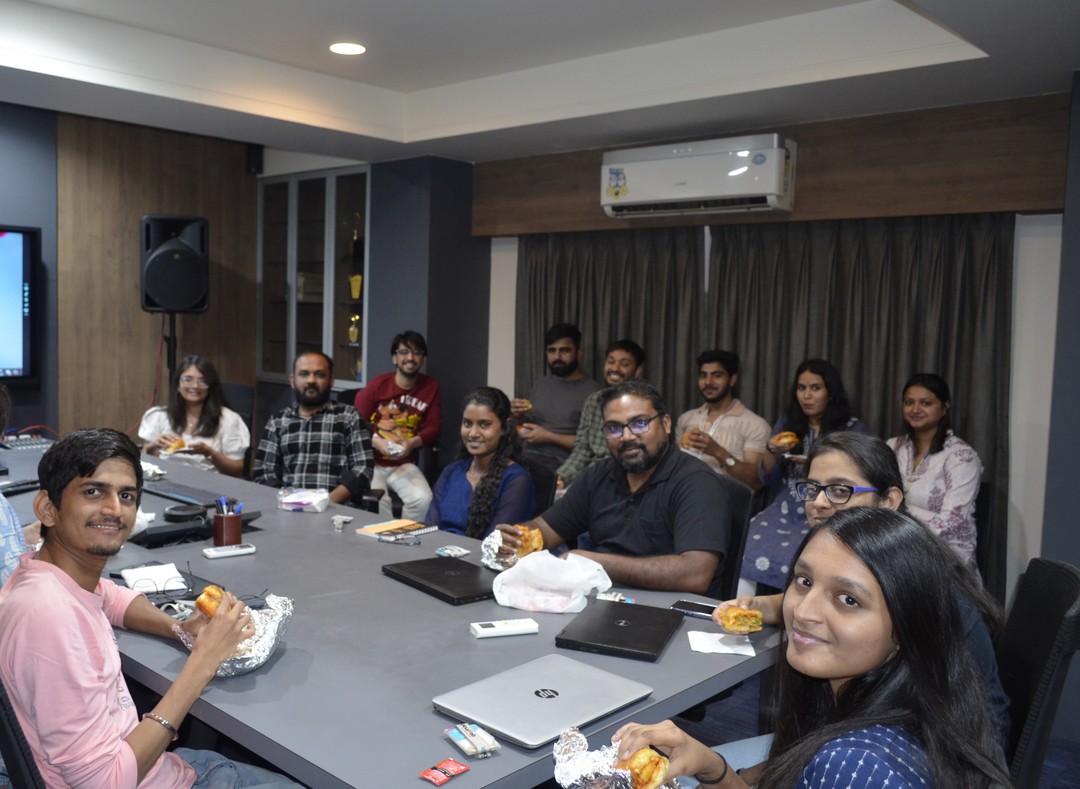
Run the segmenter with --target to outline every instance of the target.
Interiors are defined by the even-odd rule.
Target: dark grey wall
[[[394,334],[410,328],[423,333],[430,347],[426,371],[438,379],[442,389],[444,419],[440,442],[451,453],[457,449],[460,402],[468,391],[487,382],[488,308],[490,289],[490,239],[471,237],[472,164],[428,157],[372,166],[369,279],[371,283],[368,326],[368,366],[366,378],[391,370],[390,345]]]
[[[10,386],[15,406],[10,427],[20,428],[41,424],[55,429],[58,422],[57,383],[56,289],[57,187],[56,114],[51,112],[0,103],[0,170],[3,174],[0,192],[0,223],[42,228],[43,272],[39,272],[45,292],[38,292],[39,323],[39,361],[42,371],[39,385]]]
[[[1075,447],[1080,446],[1080,409],[1078,403],[1080,388],[1080,367],[1077,363],[1077,350],[1080,346],[1080,312],[1074,307],[1080,292],[1080,72],[1074,72],[1073,79],[1065,206],[1063,221],[1061,262],[1048,452],[1047,480],[1044,507],[1042,556],[1080,566],[1080,520],[1077,516]],[[1061,699],[1054,734],[1080,744],[1080,660],[1075,658]]]

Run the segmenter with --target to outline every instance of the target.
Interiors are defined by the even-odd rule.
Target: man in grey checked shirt
[[[254,481],[274,487],[319,488],[328,490],[332,501],[340,504],[359,500],[369,488],[373,472],[373,457],[370,433],[366,423],[353,407],[330,400],[333,380],[333,359],[319,352],[308,352],[297,357],[290,381],[297,395],[297,401],[269,419],[260,441],[253,469]]]

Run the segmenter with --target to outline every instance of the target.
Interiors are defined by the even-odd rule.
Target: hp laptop
[[[550,654],[441,695],[431,700],[435,709],[463,721],[478,723],[496,735],[527,748],[538,748],[552,741],[568,728],[585,725],[651,694],[651,687],[557,654]]]
[[[619,602],[592,600],[556,637],[555,642],[557,647],[650,661],[656,660],[685,617],[682,612],[671,609]]]
[[[425,559],[390,564],[382,566],[382,573],[453,605],[460,605],[493,598],[492,583],[495,574],[481,566],[451,557],[434,557]]]

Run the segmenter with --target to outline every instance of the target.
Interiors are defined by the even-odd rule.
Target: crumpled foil
[[[289,598],[276,595],[267,595],[265,599],[266,605],[264,609],[247,609],[251,619],[251,623],[255,630],[254,635],[240,643],[234,655],[222,663],[216,673],[217,677],[227,677],[238,676],[249,672],[264,664],[275,651],[280,640],[285,633],[293,610],[293,601]],[[185,631],[180,630],[178,635],[190,652],[196,640]]]
[[[512,554],[503,558],[499,556],[499,551],[502,545],[502,533],[496,529],[483,539],[481,546],[481,561],[484,566],[496,571],[503,571],[514,565],[517,560],[517,554]]]
[[[562,789],[633,789],[629,771],[613,767],[618,755],[618,743],[602,747],[595,751],[589,751],[587,738],[576,728],[570,728],[561,734],[553,747],[553,755],[555,762],[554,778]],[[681,789],[678,781],[671,776],[663,786],[669,789]]]

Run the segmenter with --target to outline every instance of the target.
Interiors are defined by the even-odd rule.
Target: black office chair
[[[1017,787],[1038,787],[1049,739],[1072,655],[1080,646],[1080,570],[1068,564],[1035,557],[1019,580],[1005,627],[996,643],[996,654],[1002,686],[1010,700],[1011,731],[1006,755],[1010,766],[1010,776]]]
[[[0,752],[12,786],[18,789],[45,789],[46,785],[34,761],[32,753],[3,684],[0,681]]]
[[[525,460],[521,463],[533,480],[536,493],[536,514],[541,515],[553,505],[555,499],[557,475],[554,471],[531,461]]]
[[[721,599],[726,600],[736,598],[741,570],[741,566],[749,522],[753,514],[753,505],[756,493],[747,485],[727,475],[718,475],[730,495],[732,506],[729,523],[729,538],[722,571]]]
[[[258,442],[258,438],[254,433],[255,404],[255,389],[253,385],[234,382],[222,381],[220,385],[225,399],[225,404],[242,418],[251,436],[251,441],[244,459],[243,477],[249,478],[255,448]]]

